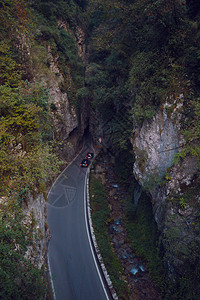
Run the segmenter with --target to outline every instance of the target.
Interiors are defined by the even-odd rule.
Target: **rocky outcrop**
[[[135,152],[136,158],[134,168],[134,172],[137,180],[143,184],[144,182],[149,180],[151,176],[163,176],[167,169],[171,166],[173,161],[174,155],[183,144],[183,139],[180,134],[180,123],[179,123],[181,115],[179,114],[179,110],[182,105],[182,98],[180,98],[179,102],[175,102],[172,104],[165,103],[164,107],[159,110],[152,121],[145,121],[141,127],[135,130],[135,138],[133,144]],[[169,109],[173,108],[173,112],[169,117]]]
[[[180,133],[180,120],[181,116],[179,110],[182,104],[182,98],[181,101],[173,103],[173,109],[170,116],[168,112],[172,105],[166,103],[157,113],[152,121],[145,121],[141,127],[135,129],[135,137],[132,142],[133,144],[135,155],[134,174],[138,182],[151,194],[155,219],[159,227],[162,228],[165,218],[167,203],[166,204],[167,192],[167,186],[166,188],[167,181],[164,183],[166,172],[169,170],[173,163],[174,156],[183,144],[184,143],[183,138]],[[164,185],[160,185],[163,181]]]
[[[25,214],[24,222],[27,226],[33,228],[33,246],[29,246],[26,255],[32,262],[36,266],[40,269],[46,266],[47,262],[47,248],[50,237],[50,234],[47,222],[47,213],[46,202],[43,195],[38,195],[35,199],[29,194],[28,201],[24,208],[24,216]]]
[[[142,127],[136,129],[133,144],[135,150],[136,158],[134,166],[134,174],[139,183],[144,186],[151,196],[154,215],[159,229],[161,233],[160,242],[164,250],[164,262],[167,264],[169,273],[176,277],[183,274],[191,262],[191,257],[194,258],[200,247],[199,232],[200,234],[199,219],[200,196],[199,181],[197,174],[197,163],[195,158],[187,157],[175,164],[173,164],[174,155],[180,150],[184,143],[183,137],[180,132],[180,123],[181,117],[180,110],[182,103],[181,97],[178,101],[170,105],[166,103],[163,108],[159,111],[151,122],[145,121]]]
[[[49,67],[51,71],[51,76],[45,77],[43,78],[43,82],[45,82],[49,89],[51,100],[51,104],[54,123],[56,133],[56,137],[61,143],[61,148],[60,146],[62,156],[66,159],[69,160],[74,156],[78,149],[84,129],[85,125],[83,124],[82,128],[79,128],[81,132],[77,132],[78,126],[79,126],[77,113],[73,105],[70,105],[69,100],[67,94],[61,91],[60,87],[64,81],[64,78],[62,74],[59,69],[58,62],[58,56],[52,56],[52,50],[50,46],[48,46],[48,57]],[[76,132],[76,136],[74,138],[74,131]],[[70,69],[69,71],[69,80],[70,78]],[[70,79],[69,82],[70,85]]]
[[[49,69],[48,75],[46,74],[42,75],[42,80],[49,89],[51,98],[51,102],[52,110],[56,132],[56,136],[62,144],[60,148],[61,153],[64,159],[68,161],[76,154],[80,147],[85,128],[87,127],[89,115],[87,107],[87,103],[81,103],[81,111],[78,113],[73,103],[70,103],[67,93],[62,91],[62,86],[66,84],[66,79],[62,73],[59,67],[59,63],[58,62],[59,56],[54,54],[50,45],[48,45],[47,50],[47,58]],[[68,32],[73,37],[75,42],[77,46],[78,54],[82,61],[83,65],[85,65],[87,61],[87,55],[85,43],[85,35],[84,31],[81,26],[77,26],[75,32],[71,30],[67,23],[62,21],[58,21],[58,27]],[[65,77],[67,76],[67,89],[70,90],[72,89],[73,83],[70,66],[65,66],[68,74]]]
[[[65,72],[62,71],[59,61],[59,55],[56,51],[56,45],[49,44],[45,39],[42,43],[42,26],[38,27],[36,36],[38,36],[40,40],[40,45],[37,41],[31,42],[29,37],[25,34],[17,34],[17,47],[19,50],[25,71],[26,77],[29,81],[40,82],[49,90],[51,107],[54,123],[56,143],[61,145],[58,150],[62,156],[66,161],[70,161],[81,147],[82,138],[84,131],[88,124],[89,113],[87,107],[87,103],[81,103],[81,107],[79,112],[72,101],[70,101],[67,92],[73,91],[74,87],[72,72],[72,67],[66,63],[65,68]],[[77,48],[77,52],[84,67],[86,64],[88,59],[85,41],[85,33],[80,24],[78,25],[72,30],[67,22],[58,19],[57,28],[68,32],[73,38]]]
[[[85,67],[86,63],[87,65],[88,59],[88,54],[86,44],[85,42],[86,38],[86,34],[84,30],[80,24],[75,27],[74,30],[72,30],[67,22],[62,20],[58,20],[58,27],[61,28],[70,33],[71,37],[72,35],[74,39],[77,47],[79,58],[80,56],[83,63]]]

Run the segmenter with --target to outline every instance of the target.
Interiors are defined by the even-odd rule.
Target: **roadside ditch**
[[[101,151],[97,156],[91,168],[90,175],[89,191],[90,195],[90,202],[92,218],[92,222],[98,246],[106,268],[119,299],[124,300],[159,300],[161,298],[147,270],[147,265],[145,260],[140,256],[136,255],[131,246],[131,241],[127,229],[127,219],[126,214],[128,187],[120,184],[117,179],[114,172],[114,164],[110,155]]]

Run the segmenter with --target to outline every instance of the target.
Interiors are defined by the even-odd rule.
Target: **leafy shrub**
[[[2,184],[1,187],[1,193],[9,194],[10,190],[18,191],[24,188],[29,188],[30,191],[34,193],[36,187],[41,192],[41,186],[52,176],[56,173],[59,167],[59,162],[48,143],[51,138],[52,127],[51,126],[51,118],[49,113],[48,92],[41,84],[25,84],[24,87],[18,88],[12,88],[5,86],[0,86],[0,118],[1,122],[0,129],[1,133],[0,146],[0,161],[1,163],[0,176]]]
[[[29,258],[25,258],[25,254],[29,247],[33,245],[31,238],[33,229],[29,226],[25,226],[23,223],[23,214],[19,206],[14,198],[11,198],[6,202],[1,201],[0,210],[0,241],[1,239],[0,248],[0,298],[9,300],[14,299],[42,299],[45,297],[46,289],[46,281],[44,277],[44,270],[39,269],[33,265]]]

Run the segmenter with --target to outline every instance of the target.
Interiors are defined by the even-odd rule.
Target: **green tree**
[[[54,153],[52,148],[49,144],[52,134],[52,128],[48,100],[49,99],[48,92],[43,86],[36,84],[26,84],[22,88],[13,88],[5,86],[0,86],[0,141],[1,148],[0,153],[0,177],[2,181],[1,189],[1,193],[9,193],[10,190],[14,190],[17,192],[24,188],[28,188],[33,194],[36,188],[41,192],[45,192],[45,184],[55,173],[58,169],[60,164]]]

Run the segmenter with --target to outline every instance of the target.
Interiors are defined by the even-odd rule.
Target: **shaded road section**
[[[85,179],[89,169],[80,167],[81,160],[90,149],[84,149],[72,163],[58,178],[52,187],[48,195],[47,216],[51,234],[51,239],[49,244],[48,253],[50,268],[55,292],[56,300],[101,300],[108,299],[106,295],[93,258],[88,237],[85,219],[84,206]]]

